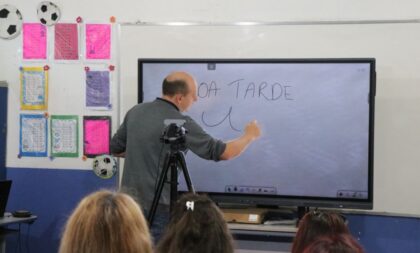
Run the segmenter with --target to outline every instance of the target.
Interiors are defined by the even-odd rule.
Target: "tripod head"
[[[182,126],[185,122],[185,120],[172,120],[166,119],[168,120],[164,120],[165,127],[160,138],[161,142],[168,144],[170,144],[171,151],[179,151],[179,150],[183,151],[186,149],[185,144],[186,140],[185,136],[187,132],[187,130]]]

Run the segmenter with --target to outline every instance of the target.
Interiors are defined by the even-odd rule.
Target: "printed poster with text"
[[[45,26],[40,23],[23,23],[23,60],[45,60],[47,57],[47,30],[46,26]]]
[[[88,60],[109,60],[111,55],[111,24],[85,24],[85,58]]]
[[[20,130],[19,153],[19,157],[23,156],[36,157],[47,157],[47,133],[48,129],[47,118],[42,114],[20,114]]]
[[[110,100],[110,71],[86,71],[86,107],[93,109],[104,110],[108,110],[113,109]]]
[[[78,142],[78,115],[52,115],[50,119],[51,133],[51,156],[56,157],[78,157],[79,153]]]
[[[54,60],[79,60],[79,47],[78,24],[68,23],[57,23],[54,27],[55,30],[54,35]]]
[[[21,100],[21,110],[46,110],[48,101],[48,71],[45,71],[43,67],[22,67],[20,75],[21,88],[21,92],[20,96]]]

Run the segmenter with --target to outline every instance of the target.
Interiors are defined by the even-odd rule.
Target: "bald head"
[[[187,73],[185,72],[172,72],[164,79],[162,87],[162,92],[164,96],[168,96],[171,97],[177,94],[180,94],[185,95],[191,90],[191,86],[194,85],[195,87],[195,81],[193,77]]]
[[[197,101],[197,97],[196,93],[197,91],[196,82],[193,77],[189,74],[185,72],[173,72],[164,79],[162,87],[162,91],[163,95],[162,98],[172,102],[176,105],[181,112],[187,111],[194,102]]]

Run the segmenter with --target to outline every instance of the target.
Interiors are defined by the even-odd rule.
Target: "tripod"
[[[159,178],[158,184],[150,210],[148,214],[148,218],[149,226],[151,227],[153,223],[154,218],[158,204],[164,185],[169,169],[171,169],[171,177],[170,182],[171,186],[170,191],[170,212],[172,212],[173,207],[177,199],[178,183],[178,165],[182,170],[189,192],[195,193],[195,191],[191,181],[185,160],[184,155],[176,146],[171,144],[170,150],[166,153],[165,157],[162,171]]]

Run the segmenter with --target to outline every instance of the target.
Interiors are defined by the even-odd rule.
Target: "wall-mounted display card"
[[[108,110],[112,109],[110,101],[110,71],[92,71],[88,70],[90,71],[86,71],[86,102],[86,107],[94,109],[103,109]]]
[[[47,56],[47,30],[46,26],[45,26],[40,23],[23,23],[23,60],[46,60]]]
[[[79,153],[78,144],[78,115],[52,115],[50,119],[51,133],[51,156],[56,157],[78,157]]]
[[[107,116],[83,116],[83,143],[84,155],[90,158],[92,158],[98,155],[106,154],[110,154],[110,147],[111,125],[111,117]]]
[[[85,24],[85,58],[88,60],[109,60],[111,55],[111,24]]]
[[[54,27],[54,60],[79,60],[79,39],[78,24],[74,23],[57,23]]]
[[[48,72],[42,67],[22,67],[20,76],[21,88],[21,96],[20,94],[21,102],[21,110],[46,110],[48,101]]]
[[[20,130],[19,153],[20,156],[43,157],[47,157],[47,133],[48,129],[47,118],[42,114],[20,114]]]

